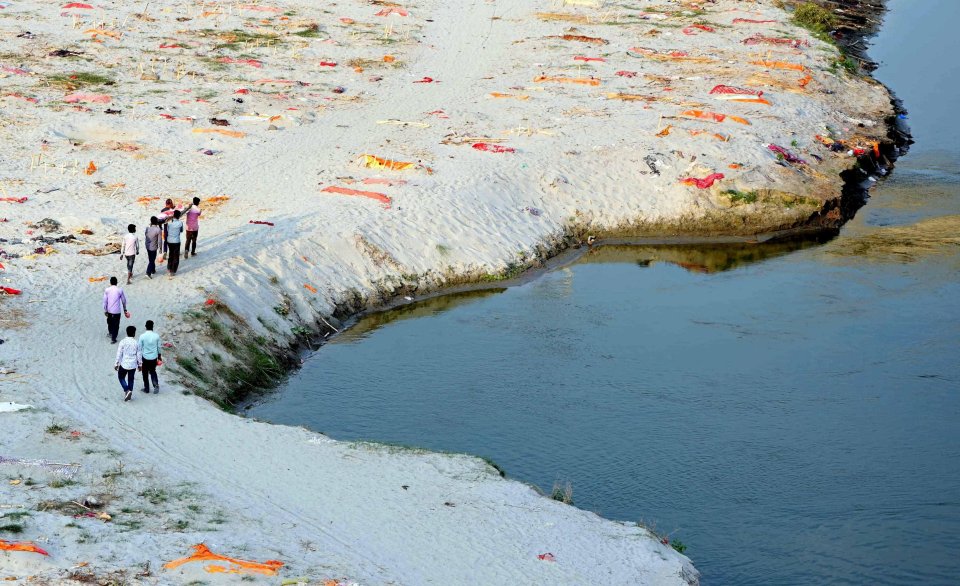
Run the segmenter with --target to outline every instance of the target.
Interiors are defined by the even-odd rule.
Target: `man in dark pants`
[[[146,331],[139,337],[138,344],[142,360],[143,393],[150,393],[150,382],[152,379],[155,394],[159,393],[159,385],[156,369],[158,362],[161,358],[160,350],[161,344],[159,335],[153,331],[154,323],[152,320],[147,320],[145,324]]]
[[[117,372],[119,381],[124,392],[124,401],[131,401],[135,374],[141,367],[142,361],[139,347],[137,341],[134,337],[136,333],[136,327],[131,325],[126,328],[127,337],[123,339],[118,346],[115,364],[114,368]]]
[[[162,227],[163,234],[162,235],[162,250],[163,254],[166,254],[168,250],[167,243],[167,221],[172,217],[173,211],[175,208],[173,201],[168,198],[165,202],[165,204],[161,211],[159,216],[157,216],[158,220],[158,224]]]
[[[118,285],[118,281],[116,277],[110,277],[110,287],[105,289],[103,297],[103,308],[107,323],[108,333],[111,339],[112,343],[116,343],[120,324],[121,312],[127,313],[126,297],[123,291]]]
[[[167,266],[168,274],[168,278],[175,276],[179,266],[181,242],[184,227],[181,219],[181,210],[174,210],[174,218],[167,223],[167,232],[168,262]]]
[[[196,255],[196,248],[199,226],[199,218],[202,212],[199,206],[200,202],[200,197],[194,197],[191,205],[186,208],[183,212],[186,216],[186,240],[184,244],[183,254],[183,258],[187,259],[191,254]]]
[[[150,219],[150,224],[145,231],[145,247],[148,255],[147,276],[151,278],[156,272],[155,262],[160,246],[162,230],[156,217],[152,216]]]

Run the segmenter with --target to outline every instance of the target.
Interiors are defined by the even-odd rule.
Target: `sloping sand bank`
[[[222,412],[196,393],[223,401],[242,394],[245,379],[272,380],[293,339],[331,331],[346,314],[382,303],[394,295],[430,292],[453,283],[511,275],[583,236],[594,234],[749,234],[815,223],[839,223],[840,173],[884,140],[891,102],[883,86],[844,71],[833,48],[808,36],[769,2],[719,0],[715,3],[570,1],[346,2],[63,4],[25,0],[0,3],[0,124],[2,285],[22,292],[1,297],[0,399],[36,407],[2,414],[1,464],[0,519],[23,527],[0,538],[33,540],[50,554],[0,552],[0,577],[38,576],[53,583],[90,574],[143,583],[234,582],[238,577],[194,562],[168,571],[160,567],[200,542],[232,558],[283,561],[280,576],[376,584],[684,584],[698,581],[691,562],[638,526],[614,522],[547,499],[475,458],[335,442],[314,433],[255,422]],[[108,252],[130,222],[142,229],[167,196],[184,203],[195,195],[204,200],[198,255],[182,262],[176,278],[144,278],[145,257],[138,257],[125,326],[154,319],[165,342],[162,393],[122,402],[100,304],[104,276],[123,276],[124,262]]]

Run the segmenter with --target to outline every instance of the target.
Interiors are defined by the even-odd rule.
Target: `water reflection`
[[[884,39],[874,57],[885,63],[876,74],[893,86],[909,106],[917,143],[838,237],[822,245],[816,240],[702,247],[685,245],[598,248],[568,266],[510,288],[434,299],[363,319],[356,329],[319,351],[276,397],[252,410],[254,417],[326,431],[336,438],[386,441],[491,456],[512,476],[548,489],[557,479],[573,482],[576,505],[624,521],[643,520],[684,540],[706,584],[954,584],[960,574],[960,391],[960,241],[960,167],[956,59],[929,60],[929,55],[954,55],[952,25],[960,19],[960,4],[954,0],[890,0]]]
[[[336,337],[331,342],[349,343],[368,336],[372,332],[391,323],[412,319],[434,316],[464,305],[481,300],[505,291],[505,288],[487,288],[448,294],[405,305],[386,311],[377,312],[365,315]]]

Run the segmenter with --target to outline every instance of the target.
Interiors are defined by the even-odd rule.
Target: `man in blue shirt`
[[[167,232],[168,260],[167,268],[168,272],[168,277],[171,278],[175,275],[178,269],[180,257],[181,238],[184,230],[184,226],[181,220],[181,211],[177,209],[174,213],[174,218],[167,223]]]
[[[154,323],[151,319],[145,322],[146,331],[139,337],[138,344],[141,356],[142,367],[141,368],[144,386],[142,390],[145,394],[150,392],[150,384],[151,378],[153,383],[153,393],[157,394],[159,390],[158,376],[156,370],[157,365],[161,358],[160,347],[161,349],[161,343],[159,335],[153,331]]]

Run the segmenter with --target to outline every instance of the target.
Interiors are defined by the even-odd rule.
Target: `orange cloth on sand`
[[[561,38],[568,41],[575,41],[587,43],[592,44],[605,45],[609,43],[606,39],[595,37],[590,37],[582,35],[564,34]]]
[[[375,155],[364,154],[359,157],[359,162],[364,166],[370,168],[381,168],[399,171],[415,168],[416,164],[412,162],[395,161],[374,156]]]
[[[327,186],[321,190],[322,192],[346,195],[366,197],[377,200],[389,208],[393,200],[386,195],[378,192],[357,190],[335,186]]]
[[[392,179],[378,178],[366,178],[361,182],[368,185],[379,184],[391,186],[400,185],[404,185],[408,182],[405,180]]]
[[[524,101],[529,99],[530,95],[522,95],[510,94],[498,92],[491,92],[490,96],[494,98],[506,98],[510,99],[510,98],[519,100]]]
[[[285,564],[276,560],[269,560],[263,563],[231,558],[213,553],[204,543],[193,546],[195,551],[191,556],[172,561],[164,565],[164,569],[174,569],[187,563],[201,561],[221,561],[235,564],[238,568],[229,571],[238,573],[244,571],[272,576]],[[207,572],[223,572],[228,571],[222,566],[217,565],[208,567]]]
[[[229,137],[238,138],[243,138],[246,133],[239,131],[228,130],[217,128],[195,128],[191,131],[194,133],[215,133],[224,135]]]
[[[561,83],[568,83],[595,86],[599,86],[601,82],[600,79],[591,77],[589,78],[574,78],[559,76],[541,76],[534,77],[534,83],[552,82]]]
[[[31,542],[11,542],[0,539],[0,550],[13,551],[19,551],[36,553],[47,556],[49,555],[46,551],[38,547]]]
[[[750,125],[749,121],[743,118],[736,116],[732,116],[713,112],[697,110],[686,110],[680,113],[681,116],[690,117],[718,122],[722,122],[726,119],[745,125]]]
[[[806,67],[800,64],[796,64],[787,62],[780,61],[758,60],[750,61],[751,64],[758,65],[773,69],[786,69],[798,71],[805,71]]]

